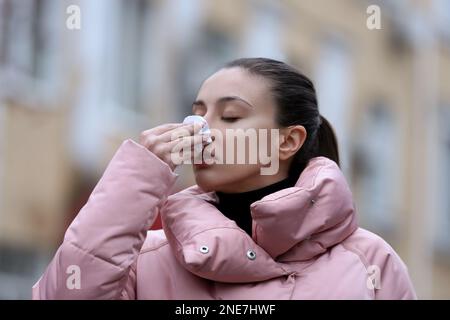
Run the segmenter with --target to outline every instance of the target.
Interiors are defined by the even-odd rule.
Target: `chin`
[[[202,190],[206,192],[215,191],[219,190],[221,186],[225,183],[229,182],[230,176],[224,168],[221,168],[214,165],[203,167],[194,167],[194,173],[195,181]]]
[[[212,191],[216,191],[219,186],[218,185],[214,180],[207,177],[202,173],[202,174],[195,175],[195,179],[196,183],[203,191],[208,192]]]

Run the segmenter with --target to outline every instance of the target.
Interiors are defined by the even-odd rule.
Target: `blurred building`
[[[86,200],[121,141],[127,138],[136,138],[141,131],[165,122],[177,122],[188,114],[201,82],[228,60],[244,56],[262,56],[280,59],[297,67],[314,80],[318,93],[321,112],[334,124],[340,143],[344,171],[351,184],[362,226],[385,237],[407,264],[420,298],[450,298],[450,2],[445,0],[364,1],[358,0],[283,1],[129,0],[42,0],[24,1],[0,0],[0,298],[29,298],[31,285],[38,279],[62,239],[64,231]],[[70,30],[66,27],[67,7],[74,4],[81,8],[81,30]],[[381,8],[381,30],[369,30],[366,24],[370,4]],[[190,167],[179,169],[182,173],[174,192],[193,183]]]

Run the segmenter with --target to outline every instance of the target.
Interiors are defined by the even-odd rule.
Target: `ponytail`
[[[321,124],[320,125],[317,134],[318,145],[317,156],[321,156],[326,157],[336,162],[339,167],[340,163],[339,155],[337,139],[334,131],[331,125],[326,118],[320,115]]]
[[[291,165],[289,171],[289,176],[298,177],[312,158],[321,157],[325,157],[335,162],[340,167],[340,162],[337,139],[333,129],[331,125],[327,119],[320,114],[316,121],[316,129],[311,138],[305,142],[301,149],[295,154],[293,163]]]

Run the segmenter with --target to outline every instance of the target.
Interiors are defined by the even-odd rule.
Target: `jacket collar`
[[[262,252],[263,257],[259,265],[254,263],[249,268],[247,278],[243,275],[239,278],[222,277],[219,271],[224,271],[224,264],[231,268],[232,264],[240,263],[243,265],[248,262],[244,256],[236,258],[235,252],[222,250],[217,258],[227,262],[220,263],[221,268],[212,271],[214,256],[204,263],[196,258],[195,268],[190,268],[187,258],[187,244],[195,243],[195,236],[217,228],[239,229],[234,222],[223,215],[213,206],[218,199],[214,192],[205,192],[195,185],[169,197],[161,212],[164,231],[179,261],[188,269],[201,276],[219,281],[230,281],[234,282],[251,277],[255,270],[266,270],[268,274],[262,274],[258,279],[252,278],[252,281],[273,277],[286,272],[282,266],[284,262],[307,261],[324,252],[329,248],[341,242],[358,228],[351,192],[341,171],[333,161],[323,157],[317,157],[310,161],[299,177],[295,186],[272,193],[251,205],[251,212],[253,220],[251,238],[243,231],[238,238],[249,238],[241,240]],[[237,237],[220,237],[220,246],[231,248],[241,245]],[[241,267],[240,272],[246,273]],[[203,237],[201,241],[206,241]]]

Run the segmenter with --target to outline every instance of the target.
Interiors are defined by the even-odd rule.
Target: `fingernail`
[[[202,141],[206,142],[208,144],[212,142],[212,140],[210,136],[208,135],[202,134]]]

